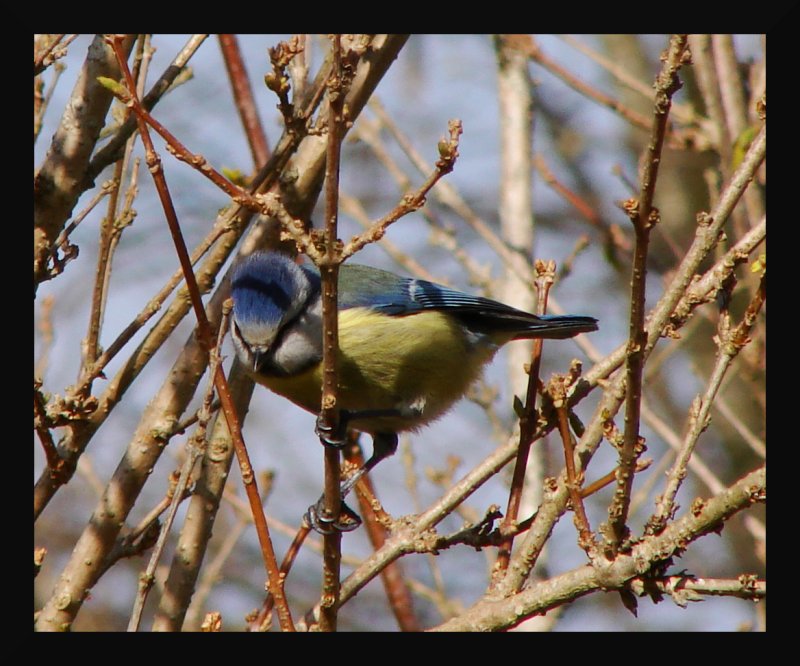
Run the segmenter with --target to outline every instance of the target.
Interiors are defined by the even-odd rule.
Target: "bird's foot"
[[[337,424],[331,425],[323,422],[321,415],[317,416],[315,428],[315,432],[323,444],[337,449],[341,449],[347,444],[348,438],[348,429],[354,413],[343,409],[339,411],[339,418]]]
[[[318,416],[316,421],[315,432],[322,442],[326,445],[338,449],[343,448],[347,442],[347,428],[348,416],[346,412],[342,411],[339,418],[339,422],[333,426],[322,422],[321,416]]]
[[[339,514],[335,519],[324,509],[324,496],[315,504],[310,506],[304,518],[311,528],[323,535],[328,535],[338,532],[347,532],[352,531],[359,527],[362,521],[358,515],[342,501]]]

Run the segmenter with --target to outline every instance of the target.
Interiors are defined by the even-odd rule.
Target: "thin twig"
[[[570,375],[555,375],[548,383],[547,392],[552,397],[558,420],[558,426],[565,455],[566,481],[574,514],[574,520],[579,533],[579,544],[586,552],[592,562],[597,557],[598,551],[597,544],[591,530],[583,502],[581,490],[583,475],[577,473],[575,463],[575,445],[569,428],[568,415],[567,390],[577,377],[580,365],[576,363],[575,371]]]
[[[69,463],[60,457],[51,433],[47,417],[44,397],[41,392],[41,382],[37,380],[34,384],[33,398],[34,416],[34,427],[41,442],[47,464],[48,473],[55,482],[60,485],[72,474],[65,470]]]
[[[750,341],[749,334],[766,297],[766,276],[764,275],[756,292],[751,300],[740,324],[734,328],[730,328],[730,315],[726,309],[721,313],[718,332],[716,338],[718,346],[717,361],[712,371],[705,394],[702,398],[698,395],[693,402],[690,410],[689,429],[673,466],[668,475],[666,488],[659,501],[655,512],[645,527],[645,534],[656,534],[663,530],[675,511],[675,498],[686,474],[686,467],[700,436],[709,425],[711,409],[722,381],[733,360],[745,345]]]
[[[529,454],[537,424],[538,414],[536,407],[536,393],[540,382],[539,375],[543,344],[543,339],[534,339],[528,371],[528,381],[524,405],[519,416],[519,445],[514,468],[506,513],[501,526],[501,530],[511,530],[518,517],[527,467]],[[535,264],[536,276],[536,285],[539,296],[537,303],[537,314],[544,315],[547,311],[548,294],[554,280],[555,261],[546,262],[537,260]],[[499,548],[495,570],[499,573],[504,572],[508,567],[513,546],[513,536],[509,536]]]
[[[732,143],[725,120],[711,45],[711,37],[707,34],[693,34],[688,37],[692,55],[693,67],[698,88],[709,119],[708,133],[712,147],[722,156],[721,164],[723,171],[730,162],[731,150]]]
[[[204,397],[197,429],[187,443],[187,455],[174,489],[168,513],[161,528],[157,542],[145,571],[139,577],[139,586],[127,631],[138,631],[145,602],[149,591],[155,581],[155,571],[162,554],[179,505],[183,499],[185,491],[188,486],[190,475],[198,459],[202,456],[206,446],[207,427],[212,415],[211,406],[214,396],[214,382],[217,368],[221,366],[221,348],[227,328],[228,316],[225,316],[218,332],[216,347],[210,353],[209,383]]]
[[[766,467],[761,467],[745,476],[716,496],[698,503],[696,509],[670,524],[662,534],[645,538],[635,545],[630,554],[620,555],[602,569],[594,565],[586,565],[538,583],[533,581],[520,593],[508,599],[483,598],[460,616],[435,628],[436,631],[496,631],[514,626],[526,618],[539,614],[597,590],[622,589],[633,579],[638,577],[643,563],[660,561],[684,550],[688,544],[713,531],[717,531],[732,516],[756,503],[766,502]]]
[[[632,247],[630,241],[617,224],[608,224],[597,211],[597,207],[593,206],[557,179],[542,155],[538,154],[534,158],[534,166],[546,184],[551,187],[579,212],[582,217],[592,226],[596,228],[603,235],[606,254],[614,267],[619,265],[618,252],[622,252],[625,257],[630,256]]]
[[[60,63],[56,63],[51,82],[47,89],[46,93],[42,95],[44,88],[44,79],[40,76],[34,77],[33,106],[33,140],[35,145],[41,132],[44,116],[50,104],[55,89],[61,76],[65,69]]]
[[[426,195],[442,177],[453,170],[458,154],[458,144],[462,129],[461,122],[457,120],[450,120],[448,124],[449,138],[443,138],[438,145],[440,159],[436,162],[434,172],[430,174],[424,183],[415,192],[406,194],[398,205],[391,211],[373,224],[367,231],[352,238],[342,249],[343,258],[349,257],[369,243],[375,242],[381,239],[390,225],[402,217],[421,208],[426,202]]]
[[[92,292],[92,303],[89,317],[88,330],[81,347],[81,364],[79,372],[79,377],[84,373],[87,366],[95,362],[98,355],[99,342],[103,320],[110,274],[111,248],[120,190],[125,164],[123,159],[115,163],[113,184],[105,214],[99,225],[99,234],[97,267]]]
[[[532,38],[528,37],[527,53],[532,60],[546,69],[559,78],[572,88],[592,100],[614,111],[634,126],[647,130],[651,129],[651,123],[648,118],[608,95],[585,83],[543,52],[539,45]]]
[[[51,279],[62,272],[66,264],[77,256],[77,248],[69,242],[69,237],[86,217],[100,202],[106,196],[116,191],[120,184],[117,180],[113,179],[103,183],[97,192],[84,209],[71,219],[53,244],[52,254],[53,268],[49,270],[45,279]],[[58,256],[59,249],[65,254],[62,258]]]
[[[298,47],[295,57],[293,57],[287,66],[287,68],[294,91],[294,96],[299,99],[303,98],[308,85],[309,64],[312,60],[311,48],[313,43],[308,34],[293,35]]]
[[[713,34],[711,38],[713,49],[714,64],[716,69],[722,107],[731,142],[734,146],[731,156],[733,162],[728,169],[735,167],[739,152],[738,148],[748,135],[752,136],[755,125],[751,126],[748,120],[748,105],[753,109],[756,105],[754,96],[749,102],[745,98],[746,94],[744,82],[736,58],[733,36],[728,34]],[[739,237],[765,213],[763,200],[757,187],[747,191],[744,199],[746,215],[740,214],[734,219],[738,224],[734,227]],[[724,168],[723,173],[730,172]]]
[[[99,351],[99,341],[109,290],[112,259],[124,229],[132,223],[135,216],[133,205],[138,189],[139,157],[134,160],[124,204],[121,211],[117,210],[122,177],[126,170],[131,155],[134,141],[130,140],[128,144],[123,158],[115,164],[115,186],[109,201],[106,215],[100,225],[100,239],[92,300],[92,306],[88,332],[82,348],[82,360],[79,378],[80,390],[87,391],[91,388],[89,383],[80,381],[87,376],[93,379],[100,373],[87,373],[89,367],[96,368]]]
[[[714,406],[724,418],[728,420],[744,442],[746,442],[755,453],[762,458],[766,459],[766,445],[764,440],[756,435],[742,420],[734,410],[728,403],[726,398],[722,395],[718,395],[715,402]]]
[[[586,43],[569,35],[560,35],[559,38],[588,57],[602,67],[620,83],[649,100],[652,95],[652,86],[630,74],[623,66],[593,49]],[[677,103],[673,101],[672,115],[686,124],[697,125],[700,131],[705,133],[709,120],[698,115],[691,105],[684,103]],[[708,146],[708,139],[704,135],[701,146]],[[696,140],[694,144],[696,149],[700,149]]]
[[[760,580],[754,575],[744,574],[735,579],[728,579],[708,578],[689,575],[673,575],[660,578],[635,578],[628,582],[633,591],[641,596],[646,595],[654,596],[657,600],[662,595],[668,595],[678,606],[685,607],[690,601],[703,601],[702,596],[717,596],[734,597],[752,601],[757,601],[766,598],[766,581]]]
[[[716,69],[721,101],[729,137],[734,141],[742,134],[748,125],[747,114],[747,107],[744,97],[740,71],[734,48],[733,36],[729,34],[712,34],[711,39],[714,62]]]
[[[187,64],[207,38],[209,34],[195,34],[190,37],[161,76],[151,87],[149,91],[142,99],[142,105],[150,111],[170,89],[180,75],[187,71]],[[93,155],[85,176],[85,186],[89,188],[99,174],[109,165],[119,159],[129,138],[137,128],[136,118],[129,117],[106,144]]]
[[[311,531],[310,527],[304,520],[301,525],[295,533],[293,540],[288,549],[281,564],[280,570],[281,576],[285,579],[289,572],[301,548]],[[265,599],[260,610],[254,615],[249,618],[249,631],[267,631],[269,627],[269,619],[274,603],[274,597],[269,593]]]
[[[670,40],[670,46],[661,72],[657,77],[652,131],[640,180],[641,188],[639,199],[626,202],[625,207],[633,223],[636,241],[633,256],[631,307],[626,365],[626,400],[624,437],[620,453],[617,488],[609,512],[607,539],[612,552],[616,552],[627,535],[626,525],[639,440],[640,407],[647,332],[645,328],[645,304],[647,261],[650,232],[659,219],[659,213],[652,205],[672,98],[682,85],[676,74],[683,63],[687,47],[687,35],[675,35]]]
[[[266,137],[255,102],[244,62],[236,36],[228,34],[220,34],[218,37],[229,79],[231,83],[235,104],[241,120],[254,162],[257,168],[266,163],[269,157],[269,150]]]
[[[748,260],[749,255],[766,239],[766,218],[762,218],[760,222],[738,240],[736,244],[717,260],[713,267],[705,272],[703,276],[696,279],[689,284],[671,317],[671,325],[675,328],[681,327],[683,323],[699,304],[714,301],[717,293],[733,274],[735,268]]]
[[[59,59],[66,55],[68,46],[78,35],[75,33],[62,42],[66,34],[56,34],[51,41],[42,51],[35,55],[33,68],[34,72],[34,76],[41,74],[44,70]]]

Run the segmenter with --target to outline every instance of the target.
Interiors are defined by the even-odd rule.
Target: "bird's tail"
[[[521,326],[515,334],[514,339],[542,338],[551,339],[561,339],[573,337],[578,334],[598,330],[597,320],[593,317],[580,315],[543,315],[539,316],[529,315],[529,319]]]

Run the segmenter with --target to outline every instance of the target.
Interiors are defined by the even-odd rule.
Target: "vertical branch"
[[[114,186],[110,195],[106,214],[100,223],[100,235],[98,247],[98,263],[92,297],[92,304],[88,331],[82,345],[81,364],[79,376],[84,374],[87,367],[91,366],[97,359],[100,334],[103,320],[108,281],[107,276],[111,250],[113,232],[122,178],[124,171],[124,160],[119,160],[115,165]]]
[[[534,341],[528,373],[528,383],[525,402],[520,415],[520,426],[519,445],[513,474],[506,515],[501,526],[501,531],[512,530],[516,521],[521,503],[522,491],[526,474],[529,453],[537,425],[537,414],[535,406],[537,388],[539,384],[539,374],[543,341],[540,337]],[[548,294],[555,272],[555,262],[536,261],[535,267],[537,274],[536,285],[539,296],[537,310],[537,314],[546,314]],[[508,568],[513,544],[513,536],[508,536],[499,548],[496,571],[504,571]]]
[[[138,191],[138,177],[139,157],[134,160],[130,175],[130,183],[122,209],[118,211],[120,194],[124,174],[127,173],[136,134],[127,142],[124,154],[115,164],[115,173],[106,215],[101,222],[97,266],[93,291],[89,328],[82,345],[82,358],[78,381],[79,391],[89,391],[89,386],[81,380],[89,375],[93,379],[90,369],[96,366],[100,354],[99,339],[104,317],[106,301],[108,296],[112,259],[124,228],[133,222],[134,216],[133,204]]]
[[[334,35],[332,43],[334,68],[328,85],[329,108],[325,182],[325,243],[324,254],[319,265],[322,281],[323,337],[323,380],[320,416],[321,430],[336,431],[339,420],[337,363],[338,341],[338,273],[341,260],[341,249],[337,240],[339,171],[345,96],[341,54],[341,35]],[[320,628],[324,631],[336,631],[340,587],[341,533],[333,528],[324,538],[323,553],[323,587],[320,620]],[[323,442],[325,468],[324,509],[325,515],[335,521],[341,509],[339,450]]]
[[[708,126],[713,146],[721,157],[721,166],[724,173],[731,162],[732,140],[729,134],[723,108],[713,56],[710,35],[695,34],[688,36],[692,55],[693,71],[698,88],[710,122]]]
[[[266,163],[269,157],[269,150],[265,133],[259,117],[246,69],[236,36],[228,34],[221,34],[218,36],[224,61],[233,92],[235,104],[245,131],[256,168],[259,168]]]
[[[512,34],[496,38],[496,48],[498,52],[498,95],[500,107],[501,137],[501,168],[499,214],[503,239],[513,251],[512,263],[505,266],[505,278],[504,301],[521,309],[531,311],[535,305],[527,277],[530,273],[531,256],[534,240],[534,222],[532,208],[532,153],[533,105],[527,55]],[[510,361],[510,367],[517,369],[527,358]],[[517,386],[520,393],[525,387]]]
[[[567,486],[574,515],[574,520],[579,532],[579,544],[589,556],[593,561],[597,552],[597,546],[594,539],[582,499],[582,489],[583,473],[578,473],[575,464],[575,448],[569,425],[569,410],[567,392],[568,386],[577,379],[581,366],[575,361],[569,375],[554,375],[550,381],[547,390],[552,397],[557,416],[559,433],[562,439],[564,449],[567,478]]]
[[[714,34],[711,38],[714,62],[717,74],[721,104],[724,111],[724,117],[733,150],[731,156],[732,162],[724,172],[727,176],[736,166],[737,154],[742,155],[742,143],[746,144],[748,136],[752,137],[755,133],[748,120],[748,104],[744,85],[736,57],[733,35]],[[740,237],[764,215],[764,204],[757,187],[748,189],[744,197],[746,215],[740,209],[734,217],[734,228]]]
[[[621,543],[627,536],[627,520],[638,448],[642,386],[642,376],[647,338],[645,322],[646,270],[650,232],[659,219],[659,211],[652,205],[672,97],[682,85],[677,75],[687,53],[687,35],[673,35],[662,69],[655,81],[656,89],[652,130],[640,178],[641,187],[639,200],[631,199],[625,202],[624,207],[634,226],[635,242],[631,283],[631,305],[625,374],[626,380],[625,425],[617,476],[617,487],[609,512],[609,522],[606,537],[613,553],[617,552]]]
[[[719,83],[719,90],[725,121],[731,142],[735,142],[748,125],[747,116],[747,106],[734,49],[733,35],[713,34],[711,38],[714,62]]]
[[[119,197],[124,175],[129,165],[136,135],[132,133],[125,145],[125,150],[115,164],[114,187],[110,196],[106,215],[101,221],[96,274],[92,297],[92,306],[88,331],[82,345],[82,358],[79,379],[86,374],[86,370],[95,363],[99,355],[99,344],[110,280],[112,259],[120,236],[125,225],[119,219],[118,211]],[[149,48],[149,38],[141,36],[137,39],[132,76],[137,83],[137,93],[140,98],[151,58],[144,55],[153,53]],[[128,210],[137,191],[138,175],[138,159],[131,175],[131,184],[129,189]],[[130,119],[130,109],[126,109],[126,120]]]
[[[534,224],[532,202],[532,144],[533,106],[528,58],[525,48],[528,38],[511,35],[495,36],[498,65],[498,100],[500,107],[501,139],[501,167],[499,212],[502,236],[513,251],[513,264],[506,264],[502,300],[523,310],[532,311],[536,303],[525,278],[529,274],[534,237]],[[508,352],[508,372],[514,395],[526,395],[524,410],[520,416],[520,447],[516,461],[506,514],[502,525],[503,529],[511,529],[516,521],[522,501],[531,443],[536,420],[535,404],[542,340],[535,340],[532,349],[529,344],[511,345]],[[499,573],[507,570],[514,536],[509,536],[500,547],[495,571]],[[543,286],[539,299],[540,307],[546,303],[546,292],[552,282],[552,273],[549,282],[537,271],[536,287]],[[541,477],[541,461],[533,461],[530,472],[532,476]],[[529,367],[527,387],[518,369],[527,363]],[[540,486],[535,480],[527,486],[538,493]]]

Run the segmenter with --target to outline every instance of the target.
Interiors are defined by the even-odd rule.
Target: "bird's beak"
[[[253,351],[253,371],[258,372],[260,368],[263,364],[265,360],[266,355],[266,351]]]

